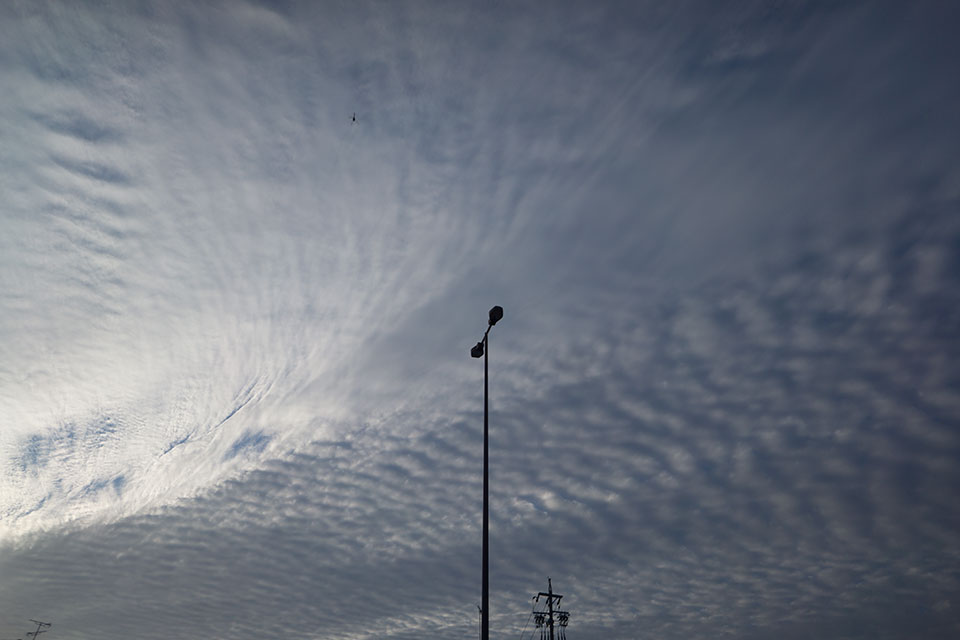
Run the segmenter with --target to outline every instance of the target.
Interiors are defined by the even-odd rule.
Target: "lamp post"
[[[495,306],[489,310],[488,321],[488,326],[481,341],[476,344],[471,350],[471,356],[475,358],[484,357],[484,420],[483,443],[483,504],[482,527],[482,593],[481,616],[481,640],[489,640],[489,542],[488,477],[488,336],[492,327],[503,317],[503,307]]]

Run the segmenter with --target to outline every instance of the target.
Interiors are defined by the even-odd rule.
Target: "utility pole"
[[[559,640],[566,640],[565,631],[569,618],[569,612],[555,609],[553,605],[558,605],[563,596],[552,592],[552,580],[548,576],[548,592],[540,592],[534,597],[535,601],[539,602],[541,597],[545,598],[548,610],[546,614],[534,610],[535,622],[537,628],[542,628],[541,637],[546,640],[544,631],[549,631],[548,640],[558,640],[555,636],[555,621],[559,629]]]

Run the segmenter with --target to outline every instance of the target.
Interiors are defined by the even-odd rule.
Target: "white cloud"
[[[657,637],[895,636],[909,619],[946,638],[955,620],[942,598],[954,585],[956,510],[956,324],[954,124],[942,60],[920,48],[909,24],[888,33],[854,9],[791,8],[786,17],[685,8],[308,5],[274,9],[233,3],[216,6],[3,8],[0,37],[3,148],[0,158],[0,463],[0,636],[16,634],[27,617],[50,616],[62,637],[271,636],[430,638],[474,633],[479,549],[480,363],[466,356],[494,302],[507,310],[491,336],[493,616],[498,635],[522,626],[528,599],[550,574],[572,610],[571,634],[635,638],[637,625]],[[903,96],[885,78],[836,79],[839,61],[855,75],[887,65]]]

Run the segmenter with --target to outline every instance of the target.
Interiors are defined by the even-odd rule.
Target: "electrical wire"
[[[543,613],[539,612],[534,608],[528,616],[528,618],[520,635],[520,640],[523,640],[525,631],[531,620],[538,613]],[[533,640],[534,630],[531,630],[531,634],[530,639]]]

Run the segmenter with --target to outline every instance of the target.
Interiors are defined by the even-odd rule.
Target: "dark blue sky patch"
[[[20,469],[26,471],[33,469],[41,469],[47,466],[58,449],[69,450],[77,438],[77,427],[72,424],[66,424],[45,435],[34,435],[28,438],[26,442],[21,448],[21,453],[18,458]]]
[[[126,482],[126,477],[122,474],[112,478],[103,478],[90,482],[80,490],[80,497],[87,497],[96,494],[109,487],[119,496]]]
[[[253,432],[248,431],[234,442],[225,456],[223,460],[228,460],[233,458],[242,453],[253,452],[262,452],[273,436],[268,435],[261,431]]]
[[[190,440],[190,433],[176,440],[172,441],[162,453],[161,455],[164,455],[168,453],[178,446],[183,444]]]
[[[220,422],[218,426],[223,424],[231,418],[245,406],[249,400],[248,398],[233,408]]]
[[[80,492],[80,496],[85,497],[99,492],[111,483],[109,479],[100,479],[87,484]]]
[[[254,380],[249,383],[242,391],[238,393],[235,399],[236,404],[227,414],[225,417],[218,422],[215,428],[218,428],[229,420],[248,404],[252,398],[253,391],[256,385],[256,381]]]
[[[37,511],[41,509],[47,501],[51,494],[49,494],[41,499],[32,507],[22,513],[18,514],[17,518],[21,518]]]
[[[25,471],[29,468],[41,468],[46,466],[49,452],[49,445],[44,437],[40,435],[34,435],[29,437],[25,445],[19,458],[21,471]]]
[[[89,423],[87,427],[88,434],[92,435],[98,444],[113,437],[116,433],[118,429],[118,425],[113,417],[108,415],[102,415]]]

